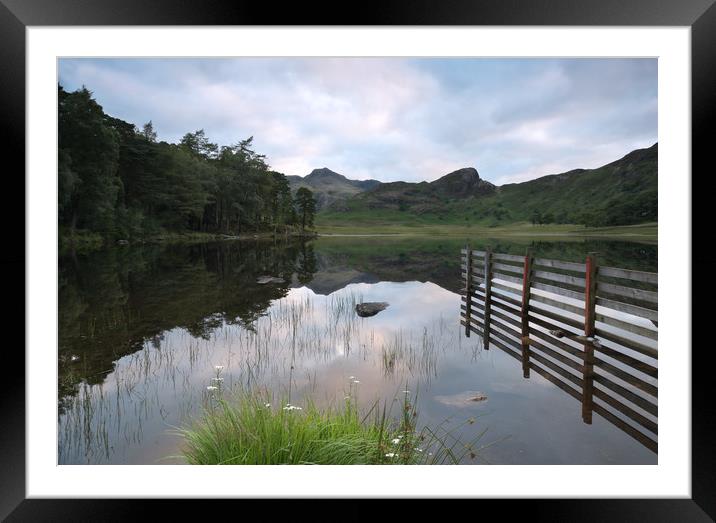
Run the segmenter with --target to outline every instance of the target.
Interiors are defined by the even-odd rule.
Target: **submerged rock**
[[[368,317],[373,316],[377,314],[382,311],[390,305],[385,302],[367,302],[363,303],[357,304],[355,308],[358,316],[363,317]]]
[[[278,283],[285,283],[285,280],[282,278],[270,276],[261,276],[257,278],[257,284]]]
[[[466,407],[473,403],[482,402],[487,401],[488,397],[485,393],[477,391],[465,391],[457,394],[445,396],[436,396],[435,399],[439,402],[447,405],[459,407]]]

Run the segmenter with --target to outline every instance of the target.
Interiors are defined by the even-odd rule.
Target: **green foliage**
[[[209,141],[205,134],[204,130],[200,129],[192,133],[186,133],[180,142],[180,146],[193,154],[207,159],[216,157],[218,153],[218,145]]]
[[[297,210],[302,230],[313,227],[314,219],[316,211],[316,201],[311,190],[305,187],[300,187],[296,193],[296,202]]]
[[[153,143],[157,141],[157,134],[154,130],[153,124],[151,120],[145,124],[142,129],[141,134],[146,140]]]
[[[79,182],[79,175],[72,170],[72,161],[67,149],[60,149],[58,156],[58,212],[61,217],[70,215],[72,212],[72,197],[76,190],[76,187]]]
[[[296,219],[296,213],[293,204],[289,182],[285,176],[279,172],[271,171],[270,173],[273,182],[269,200],[272,220],[275,226],[287,225],[295,223]]]
[[[72,229],[81,228],[104,233],[113,233],[114,210],[121,183],[116,174],[118,158],[118,136],[114,129],[106,123],[102,108],[92,99],[91,92],[84,87],[71,94],[66,94],[60,86],[59,97],[59,188],[60,222],[71,225]]]
[[[286,230],[296,222],[288,181],[283,174],[270,170],[264,156],[252,150],[253,136],[230,146],[220,147],[208,139],[203,129],[184,135],[179,144],[159,142],[151,120],[139,130],[133,125],[105,114],[86,87],[69,94],[59,85],[58,117],[59,121],[58,193],[59,225],[69,234],[78,229],[98,233],[106,239],[140,239],[167,231],[239,234],[248,231]],[[305,217],[312,224],[312,214]]]
[[[189,428],[180,431],[185,443],[182,453],[189,464],[261,465],[288,464],[348,465],[359,464],[457,464],[466,456],[477,457],[472,445],[460,445],[454,436],[443,428],[416,430],[417,414],[413,401],[406,394],[400,404],[400,414],[394,417],[386,407],[380,408],[376,402],[367,413],[360,412],[355,399],[348,395],[341,407],[320,408],[309,399],[304,400],[302,407],[290,404],[285,397],[273,398],[266,392],[240,390],[229,400],[223,399],[220,394],[210,397],[202,417]],[[464,423],[475,423],[473,418]]]

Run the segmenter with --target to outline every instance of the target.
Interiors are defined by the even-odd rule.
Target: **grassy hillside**
[[[578,224],[594,227],[626,225],[657,221],[657,172],[658,144],[649,148],[633,151],[621,159],[596,169],[587,170],[579,169],[560,174],[546,176],[527,182],[496,187],[480,179],[475,170],[463,169],[433,182],[412,183],[402,182],[382,184],[371,190],[355,195],[339,206],[330,207],[319,213],[316,222],[319,229],[352,225],[395,225],[418,226],[452,225],[497,227],[520,222],[539,224]]]
[[[657,173],[658,145],[649,148],[633,151],[621,159],[596,169],[572,171],[564,174],[547,176],[526,183],[506,185],[500,188],[501,203],[518,218],[530,218],[535,211],[554,216],[554,220],[546,221],[582,223],[593,226],[625,225],[657,220],[657,196],[658,178]]]

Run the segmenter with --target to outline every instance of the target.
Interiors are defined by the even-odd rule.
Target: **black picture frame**
[[[692,194],[692,242],[708,237],[709,214],[693,198],[708,197],[708,190],[696,190],[712,167],[710,134],[716,109],[716,0],[579,0],[525,0],[521,2],[493,0],[426,0],[362,2],[349,9],[301,1],[284,5],[244,1],[104,0],[0,0],[0,142],[4,158],[20,160],[12,173],[25,172],[25,34],[26,26],[137,25],[494,25],[619,26],[687,26],[691,27],[692,107],[692,174],[691,180]],[[712,342],[697,344],[696,337],[692,337],[692,499],[483,500],[479,503],[500,509],[523,510],[533,519],[556,521],[709,521],[716,518],[716,485],[714,467],[714,401],[708,382],[713,367]],[[158,505],[165,518],[174,513],[188,515],[185,501],[156,500],[53,500],[25,499],[25,354],[6,345],[1,364],[6,370],[0,385],[0,517],[12,521],[122,521],[145,514],[148,505]],[[25,273],[24,229],[11,249],[2,249],[1,259],[7,279],[5,290],[23,291],[23,300],[15,303],[4,319],[7,325],[19,325],[24,315],[24,280],[15,275]],[[698,293],[692,285],[692,327],[706,325],[709,308],[697,306],[699,296],[713,296],[713,283],[699,281]],[[709,249],[691,250],[692,274],[709,275]],[[3,168],[4,189],[16,195],[25,194],[23,176],[12,176]],[[334,517],[368,517],[369,509],[340,507]],[[15,225],[23,211],[4,205],[5,223]],[[235,507],[236,502],[251,506],[253,501],[221,502],[220,507]],[[202,509],[206,516],[217,514],[215,503]],[[422,502],[412,502],[409,510],[424,510]],[[453,499],[450,512],[461,509]],[[675,177],[675,183],[687,183],[683,177]],[[25,198],[12,197],[21,206]]]

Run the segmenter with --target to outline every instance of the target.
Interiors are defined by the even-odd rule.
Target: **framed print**
[[[364,6],[349,19],[305,8],[273,12],[260,6],[112,3],[1,1],[2,108],[6,158],[23,158],[7,194],[26,194],[25,237],[2,255],[9,272],[25,274],[25,352],[6,350],[1,513],[10,520],[127,518],[140,509],[134,498],[207,498],[412,499],[527,499],[532,517],[597,520],[606,518],[705,521],[713,518],[713,414],[706,382],[711,356],[693,336],[709,308],[698,304],[692,282],[708,278],[706,249],[693,249],[709,219],[694,206],[695,169],[705,165],[714,112],[716,8],[708,1],[650,3],[540,2],[517,8],[494,2]]]

